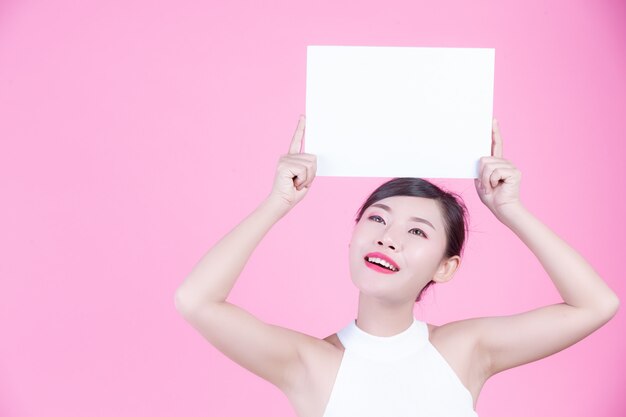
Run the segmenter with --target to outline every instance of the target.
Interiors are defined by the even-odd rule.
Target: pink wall
[[[206,250],[250,212],[270,190],[276,161],[287,149],[299,113],[305,112],[306,44],[489,47],[496,48],[495,110],[505,138],[505,155],[523,171],[522,196],[528,207],[583,254],[624,301],[626,289],[622,265],[626,246],[625,156],[626,118],[626,3],[619,0],[571,1],[388,1],[383,9],[380,1],[190,1],[172,2],[137,0],[90,2],[60,0],[52,2],[0,1],[0,297],[0,416],[295,416],[282,392],[227,359],[199,336],[174,310],[173,292]],[[319,178],[304,201],[274,228],[256,251],[229,298],[264,320],[324,338],[355,318],[357,293],[348,276],[347,249],[354,213],[368,193],[384,179]],[[626,416],[624,308],[611,322],[586,339],[556,355],[497,375],[486,383],[477,407],[481,416]],[[471,213],[471,233],[464,263],[454,280],[430,292],[415,315],[436,325],[466,317],[513,314],[562,300],[529,251],[481,205],[469,180],[439,182],[463,194]]]

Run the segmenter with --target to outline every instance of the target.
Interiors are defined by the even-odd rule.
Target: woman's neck
[[[385,300],[367,295],[360,292],[359,296],[358,313],[356,324],[362,330],[374,336],[386,337],[398,334],[409,328],[414,320],[414,314],[413,312],[414,302],[398,303],[395,304]]]

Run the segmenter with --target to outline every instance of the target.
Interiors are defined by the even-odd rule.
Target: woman
[[[520,172],[502,156],[502,139],[495,119],[492,134],[492,155],[481,159],[476,188],[481,200],[501,222],[512,230],[538,258],[565,302],[510,316],[475,318],[434,326],[413,318],[413,307],[425,288],[433,283],[449,281],[458,267],[465,234],[464,207],[456,197],[423,180],[406,178],[392,180],[379,187],[361,207],[350,244],[350,271],[353,282],[360,290],[357,318],[337,333],[322,340],[305,334],[265,323],[225,300],[252,252],[269,229],[306,195],[316,173],[315,155],[300,153],[305,123],[301,116],[288,153],[280,158],[272,191],[259,207],[213,247],[201,260],[177,291],[175,299],[177,309],[207,340],[231,359],[275,385],[284,392],[300,417],[435,416],[476,416],[475,407],[480,390],[488,378],[501,371],[546,357],[576,343],[609,321],[617,313],[619,299],[582,257],[524,208],[519,199]]]

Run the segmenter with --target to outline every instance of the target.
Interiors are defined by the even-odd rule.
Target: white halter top
[[[427,324],[414,318],[413,324],[403,332],[389,337],[374,336],[360,329],[354,320],[341,330],[337,334],[345,349],[335,382],[323,417],[479,417],[473,408],[473,397],[444,358],[429,341]]]

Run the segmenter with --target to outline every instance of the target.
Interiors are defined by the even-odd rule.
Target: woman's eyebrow
[[[436,229],[432,224],[432,223],[425,219],[417,217],[410,217],[410,221],[411,220],[429,225],[433,230],[437,230]],[[371,205],[371,207],[378,207],[389,212],[390,213],[392,213],[392,209],[388,206],[384,204],[380,203],[376,203]]]

